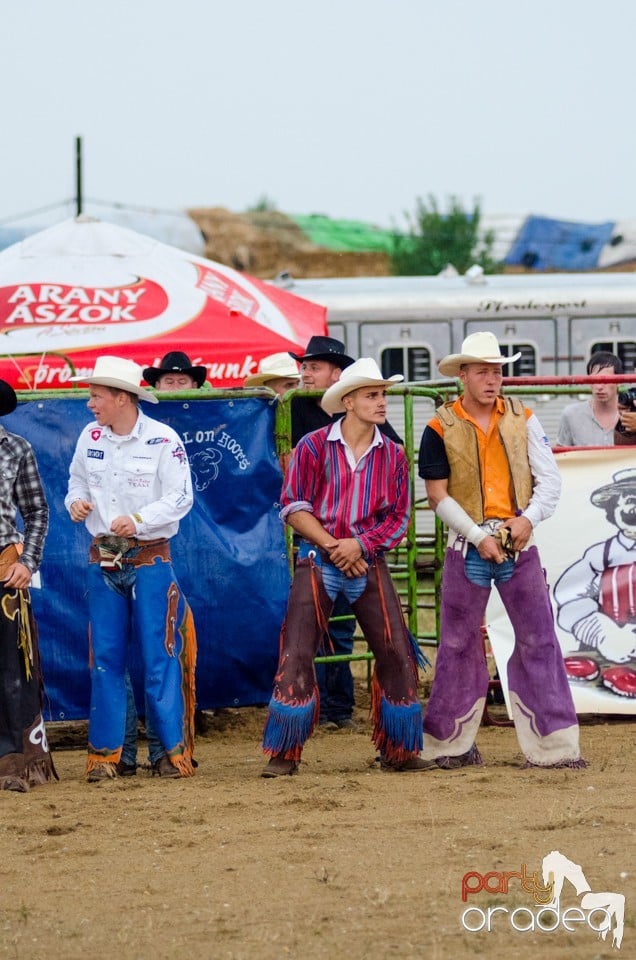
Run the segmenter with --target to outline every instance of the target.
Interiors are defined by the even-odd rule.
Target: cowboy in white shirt
[[[138,407],[139,398],[156,404],[157,398],[140,386],[142,370],[135,362],[115,357],[99,357],[92,375],[86,379],[90,386],[89,408],[96,418],[80,434],[70,469],[70,480],[65,505],[75,523],[84,521],[93,538],[89,552],[89,589],[91,660],[91,700],[87,778],[89,782],[117,775],[124,735],[126,704],[125,679],[129,641],[140,643],[144,670],[144,688],[151,719],[165,753],[154,763],[160,775],[192,776],[195,639],[191,610],[180,590],[172,566],[169,541],[178,531],[180,519],[190,511],[193,499],[190,469],[182,441],[172,428],[147,417]]]

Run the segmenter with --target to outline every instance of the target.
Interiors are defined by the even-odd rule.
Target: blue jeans
[[[129,765],[135,765],[137,761],[137,741],[138,737],[137,718],[137,709],[130,674],[127,670],[125,677],[126,693],[126,726],[121,758],[123,762]],[[151,764],[156,762],[165,752],[160,741],[153,728],[146,702],[144,697],[145,723],[146,735],[149,758]]]
[[[469,543],[465,559],[465,574],[468,580],[478,586],[490,587],[493,583],[506,582],[512,578],[515,567],[515,560],[507,559],[500,564],[493,561],[484,560],[479,554],[477,548]]]
[[[138,645],[143,666],[146,708],[165,751],[173,758],[183,758],[186,765],[190,762],[192,745],[190,733],[194,699],[191,683],[194,640],[190,609],[178,587],[172,564],[158,560],[151,564],[136,567],[131,564],[120,570],[104,570],[92,561],[88,566],[92,650],[91,677],[91,701],[89,725],[89,757],[106,758],[98,762],[110,762],[109,757],[120,758],[125,736],[128,694],[125,679],[128,669],[128,638],[133,636]]]

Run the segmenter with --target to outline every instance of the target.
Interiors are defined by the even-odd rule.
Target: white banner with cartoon
[[[601,449],[584,449],[555,453],[563,482],[562,496],[554,516],[537,527],[535,537],[550,587],[557,632],[577,713],[636,714],[636,445]],[[506,666],[513,647],[512,629],[497,592],[493,589],[486,614],[487,628],[507,704]]]

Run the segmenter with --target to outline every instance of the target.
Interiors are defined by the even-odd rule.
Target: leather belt
[[[110,570],[121,569],[123,565],[139,566],[152,564],[155,560],[170,561],[170,544],[168,538],[159,538],[145,541],[134,538],[119,537],[108,535],[94,538],[89,549],[89,562],[98,563],[103,569]],[[128,555],[133,551],[133,555]]]

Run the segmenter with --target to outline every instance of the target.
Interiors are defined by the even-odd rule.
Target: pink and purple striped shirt
[[[377,430],[372,444],[352,471],[338,422],[306,435],[298,443],[286,474],[281,497],[281,518],[283,522],[293,512],[304,510],[313,513],[330,535],[338,539],[354,537],[360,540],[366,559],[396,546],[405,537],[410,515],[410,492],[407,460],[403,450]]]

